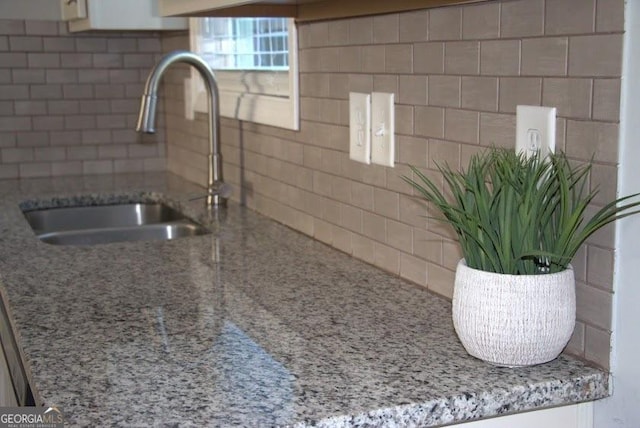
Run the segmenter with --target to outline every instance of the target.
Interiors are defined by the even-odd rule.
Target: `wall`
[[[412,198],[408,187],[400,178],[412,163],[436,178],[435,162],[447,162],[454,166],[465,165],[471,155],[490,145],[513,147],[515,131],[515,108],[517,104],[558,106],[557,146],[575,160],[595,159],[590,185],[601,189],[596,201],[600,204],[616,195],[621,60],[624,0],[584,0],[578,8],[573,0],[512,0],[370,17],[302,24],[299,28],[301,103],[301,131],[295,132],[223,119],[222,137],[226,179],[236,186],[235,198],[271,217],[347,253],[450,298],[455,268],[460,253],[448,228],[422,217],[424,209]],[[574,260],[577,281],[578,323],[568,351],[608,368],[611,328],[614,228],[610,227],[596,235]],[[396,168],[367,166],[348,160],[348,92],[394,92],[396,96]],[[206,176],[206,124],[201,116],[195,123],[184,119],[182,78],[187,74],[179,70],[167,85],[168,166],[171,171],[202,184]],[[164,36],[164,50],[189,47],[187,37]]]
[[[162,170],[166,168],[164,134],[143,138],[134,132],[139,101],[146,75],[159,56],[161,46],[159,33],[93,33],[67,34],[66,24],[53,21],[0,20],[0,178],[8,178],[120,172],[136,172]]]
[[[612,360],[613,396],[595,403],[595,428],[634,428],[640,426],[640,383],[640,366],[637,361],[640,350],[640,313],[637,308],[640,297],[640,288],[637,283],[640,276],[640,249],[638,243],[640,232],[640,215],[623,219],[618,224],[616,236],[616,256],[614,290],[614,326]],[[634,1],[626,2],[625,23],[624,58],[620,150],[619,191],[623,194],[640,193],[640,172],[637,167],[640,156],[640,145],[637,141],[640,130],[640,124],[637,119],[640,115],[640,81],[636,78],[640,73],[640,4]]]

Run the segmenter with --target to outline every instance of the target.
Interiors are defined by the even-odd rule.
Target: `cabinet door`
[[[87,7],[86,0],[60,0],[61,5],[62,19],[66,21],[78,19],[82,19],[87,18]]]
[[[62,11],[69,26],[69,31],[74,32],[92,30],[153,30],[182,30],[188,28],[187,18],[168,18],[160,16],[157,0],[61,0]]]

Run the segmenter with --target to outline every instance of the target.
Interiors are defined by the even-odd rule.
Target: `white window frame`
[[[235,71],[213,70],[217,80],[220,97],[220,116],[294,130],[299,130],[299,99],[297,34],[295,22],[291,19],[288,26],[289,71],[259,71],[251,70]],[[205,87],[197,71],[192,69],[191,76],[185,83],[185,113],[187,118],[193,119],[195,112],[208,113]],[[197,18],[190,18],[189,22],[191,50],[197,53],[197,29],[199,22]]]

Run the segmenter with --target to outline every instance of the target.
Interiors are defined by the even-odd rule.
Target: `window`
[[[299,129],[297,54],[297,38],[293,20],[286,18],[190,18],[191,49],[201,55],[211,66],[216,76],[220,94],[220,110],[222,116],[292,129]],[[203,112],[207,110],[205,89],[196,70],[193,70],[187,92],[187,110]]]

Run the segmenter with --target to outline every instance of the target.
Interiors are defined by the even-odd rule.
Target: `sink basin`
[[[127,241],[167,240],[185,237],[201,235],[209,233],[207,229],[191,220],[178,211],[164,204],[156,203],[154,204],[130,204],[74,207],[54,208],[25,212],[24,215],[38,238],[47,243],[57,245],[91,245]]]

